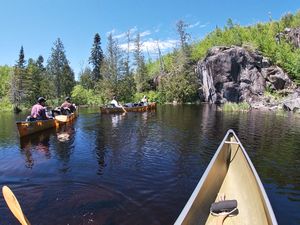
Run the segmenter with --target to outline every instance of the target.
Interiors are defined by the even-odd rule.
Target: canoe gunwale
[[[205,182],[220,153],[223,149],[224,144],[238,144],[240,149],[245,157],[250,168],[252,173],[253,173],[257,186],[258,185],[262,199],[263,204],[264,204],[268,211],[270,219],[273,225],[277,225],[278,224],[274,213],[272,207],[268,198],[265,190],[256,170],[244,148],[234,131],[231,129],[229,129],[226,134],[210,162],[207,167],[196,187],[193,191],[191,195],[180,214],[176,220],[174,224],[175,225],[179,225],[184,224],[186,218],[194,203],[198,196],[198,194],[204,185]],[[227,141],[230,136],[231,134],[236,140],[236,142],[228,141]]]
[[[266,192],[264,187],[258,174],[251,160],[243,146],[237,136],[233,130],[229,130],[227,133],[227,135],[229,135],[228,132],[230,132],[235,138],[238,142],[241,149],[242,150],[245,157],[255,177],[256,182],[260,189],[261,194],[263,198],[263,202],[266,206],[267,210],[268,208],[269,215],[273,225],[277,225],[278,224],[272,207]]]

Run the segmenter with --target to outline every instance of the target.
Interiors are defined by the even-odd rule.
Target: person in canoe
[[[111,102],[109,103],[114,107],[122,108],[120,107],[122,107],[118,102],[116,96],[113,96],[113,98]]]
[[[146,95],[145,94],[141,100],[141,102],[143,106],[147,106],[148,104],[148,99]]]
[[[46,99],[43,97],[39,97],[36,104],[32,107],[31,111],[31,115],[28,117],[27,118],[28,121],[42,120],[53,119],[53,118],[47,115],[46,111],[45,102],[46,104]]]
[[[64,102],[63,103],[60,108],[63,115],[64,114],[68,114],[72,113],[76,111],[76,107],[75,105],[71,103],[71,101],[70,97],[66,97]]]
[[[118,102],[116,96],[113,96],[113,100],[110,102],[111,106],[115,107],[122,108],[125,113],[127,113],[126,109],[120,104]]]

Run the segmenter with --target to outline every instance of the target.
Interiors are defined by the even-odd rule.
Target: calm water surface
[[[216,111],[214,107],[207,105],[199,106],[159,106],[156,111],[141,113],[129,113],[125,115],[101,115],[98,109],[81,109],[80,115],[74,123],[57,130],[50,130],[19,140],[15,124],[16,120],[23,119],[25,115],[15,115],[8,113],[0,113],[0,185],[8,185],[18,198],[25,214],[33,225],[74,224],[99,224],[104,225],[127,224],[164,225],[173,224],[199,180],[228,129],[234,129],[242,142],[259,174],[270,200],[279,224],[300,224],[300,118],[293,115],[278,115],[270,112],[224,113]],[[8,209],[1,194],[0,199],[0,224],[19,224]]]

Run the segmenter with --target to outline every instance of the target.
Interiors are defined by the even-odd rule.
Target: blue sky
[[[259,22],[264,22],[268,20],[270,15],[275,21],[288,12],[294,13],[300,9],[300,2],[296,0],[242,0],[218,0],[154,0],[150,1],[144,0],[49,0],[0,0],[0,65],[14,65],[18,57],[21,45],[23,45],[26,59],[31,58],[36,59],[40,55],[44,56],[45,62],[49,58],[54,41],[61,38],[65,48],[67,57],[77,77],[80,70],[88,65],[88,60],[95,33],[99,33],[102,40],[102,48],[105,53],[107,34],[111,32],[118,41],[120,45],[124,44],[124,33],[130,30],[133,37],[137,32],[141,33],[144,49],[148,51],[151,57],[155,60],[157,49],[157,41],[164,52],[170,51],[176,45],[177,37],[175,25],[180,18],[191,26],[187,30],[193,40],[199,40],[213,30],[216,26],[223,27],[228,18],[241,25],[249,25]],[[145,56],[149,55],[145,51]]]

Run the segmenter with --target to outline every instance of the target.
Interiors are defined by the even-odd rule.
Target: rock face
[[[267,58],[265,58],[258,52],[244,48],[235,46],[229,47],[221,47],[223,46],[210,49],[205,59],[201,61],[199,61],[196,67],[196,73],[200,83],[199,93],[200,99],[205,102],[220,104],[228,101],[238,103],[246,100],[250,104],[257,104],[257,102],[267,101],[263,95],[266,89],[273,90],[294,89],[295,86],[284,71],[277,66],[271,64]]]

